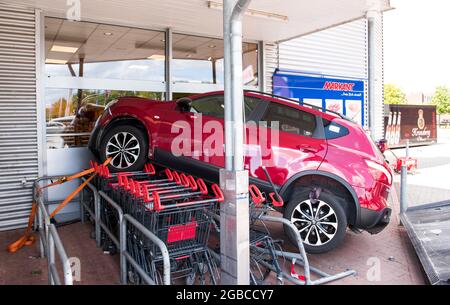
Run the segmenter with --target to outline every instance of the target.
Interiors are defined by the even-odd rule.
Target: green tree
[[[441,86],[437,87],[434,95],[431,102],[437,106],[437,113],[440,114],[450,114],[450,89],[444,86]]]
[[[385,104],[405,104],[406,102],[406,96],[402,91],[401,89],[396,86],[392,84],[386,84],[384,87],[384,93]]]

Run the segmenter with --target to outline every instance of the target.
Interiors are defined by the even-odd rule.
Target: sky
[[[436,86],[445,85],[450,87],[450,50],[449,27],[450,19],[449,15],[450,9],[450,0],[391,0],[391,6],[396,9],[384,13],[384,48],[385,70],[385,82],[397,85],[407,94],[411,93],[422,92],[426,94],[432,94]]]

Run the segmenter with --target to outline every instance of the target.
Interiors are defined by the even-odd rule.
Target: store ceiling
[[[100,62],[122,60],[144,59],[148,58],[157,59],[164,59],[164,32],[86,22],[74,22],[57,18],[45,18],[45,39],[46,59],[70,63],[78,63],[79,58],[84,58],[85,62]],[[173,57],[177,59],[189,59],[210,60],[223,58],[223,40],[175,33],[173,37]],[[250,43],[244,43],[244,52],[256,51],[256,44]],[[66,52],[61,52],[61,47],[66,48]]]
[[[243,33],[245,38],[251,40],[262,40],[275,42],[292,38],[364,17],[367,10],[375,4],[382,11],[390,9],[389,0],[316,0],[312,1],[304,0],[252,0],[249,9],[256,13],[252,16],[246,15],[244,19]],[[81,20],[100,22],[109,24],[134,26],[155,29],[162,29],[170,27],[176,32],[192,34],[203,36],[222,37],[223,31],[222,19],[221,0],[213,0],[220,8],[210,8],[207,0],[111,0],[81,0]],[[67,1],[55,0],[15,0],[16,5],[21,3],[41,9],[48,15],[65,18],[69,8]],[[273,18],[277,16],[282,18]]]

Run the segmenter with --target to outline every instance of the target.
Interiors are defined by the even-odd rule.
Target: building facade
[[[92,118],[102,111],[108,102],[122,95],[136,95],[159,99],[177,98],[191,94],[223,89],[223,43],[220,37],[195,35],[166,28],[148,28],[122,18],[119,23],[105,18],[87,18],[80,21],[67,19],[65,13],[50,7],[47,0],[42,7],[32,1],[26,1],[21,5],[11,1],[2,1],[0,5],[0,171],[0,231],[26,226],[32,201],[33,182],[38,176],[70,174],[87,167],[92,156],[85,145],[95,122]],[[369,74],[367,20],[363,18],[291,40],[278,43],[244,38],[243,51],[244,81],[246,89],[272,91],[274,75],[280,71],[286,71],[299,76],[362,82],[362,123],[367,126],[369,109],[368,86]],[[376,80],[376,99],[372,102],[376,110],[376,138],[382,138],[383,101],[382,48],[382,19],[377,24],[378,66]],[[46,195],[49,202],[59,203],[77,185],[76,181],[55,190],[48,191]],[[66,215],[79,213],[77,203],[73,202],[64,209]]]

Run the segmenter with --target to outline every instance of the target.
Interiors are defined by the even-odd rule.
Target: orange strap
[[[37,191],[56,185],[58,185],[84,176],[93,173],[95,173],[87,179],[70,194],[49,216],[50,220],[52,218],[62,209],[97,175],[97,172],[95,172],[95,168],[90,168],[70,176],[65,176],[50,184],[44,186],[38,189]],[[7,251],[11,253],[15,253],[24,246],[31,246],[37,238],[31,235],[32,231],[32,227],[38,206],[34,200],[28,222],[28,226],[25,231],[22,237],[16,241],[7,246]],[[109,164],[112,158],[108,158],[103,164],[105,166]]]
[[[64,183],[72,180],[80,178],[84,176],[95,172],[95,168],[90,168],[86,170],[85,170],[70,176],[65,176],[60,178],[56,181],[40,188],[41,189],[49,188],[50,187]]]
[[[80,185],[60,204],[58,206],[49,216],[50,220],[52,218],[62,209],[84,188],[97,174],[98,173],[95,173],[87,179]]]
[[[15,253],[16,252],[24,246],[30,246],[34,243],[35,239],[35,237],[30,235],[31,230],[36,212],[37,208],[37,205],[35,201],[33,201],[32,207],[28,223],[28,226],[24,233],[24,235],[16,241],[7,246],[7,251],[11,253]]]

